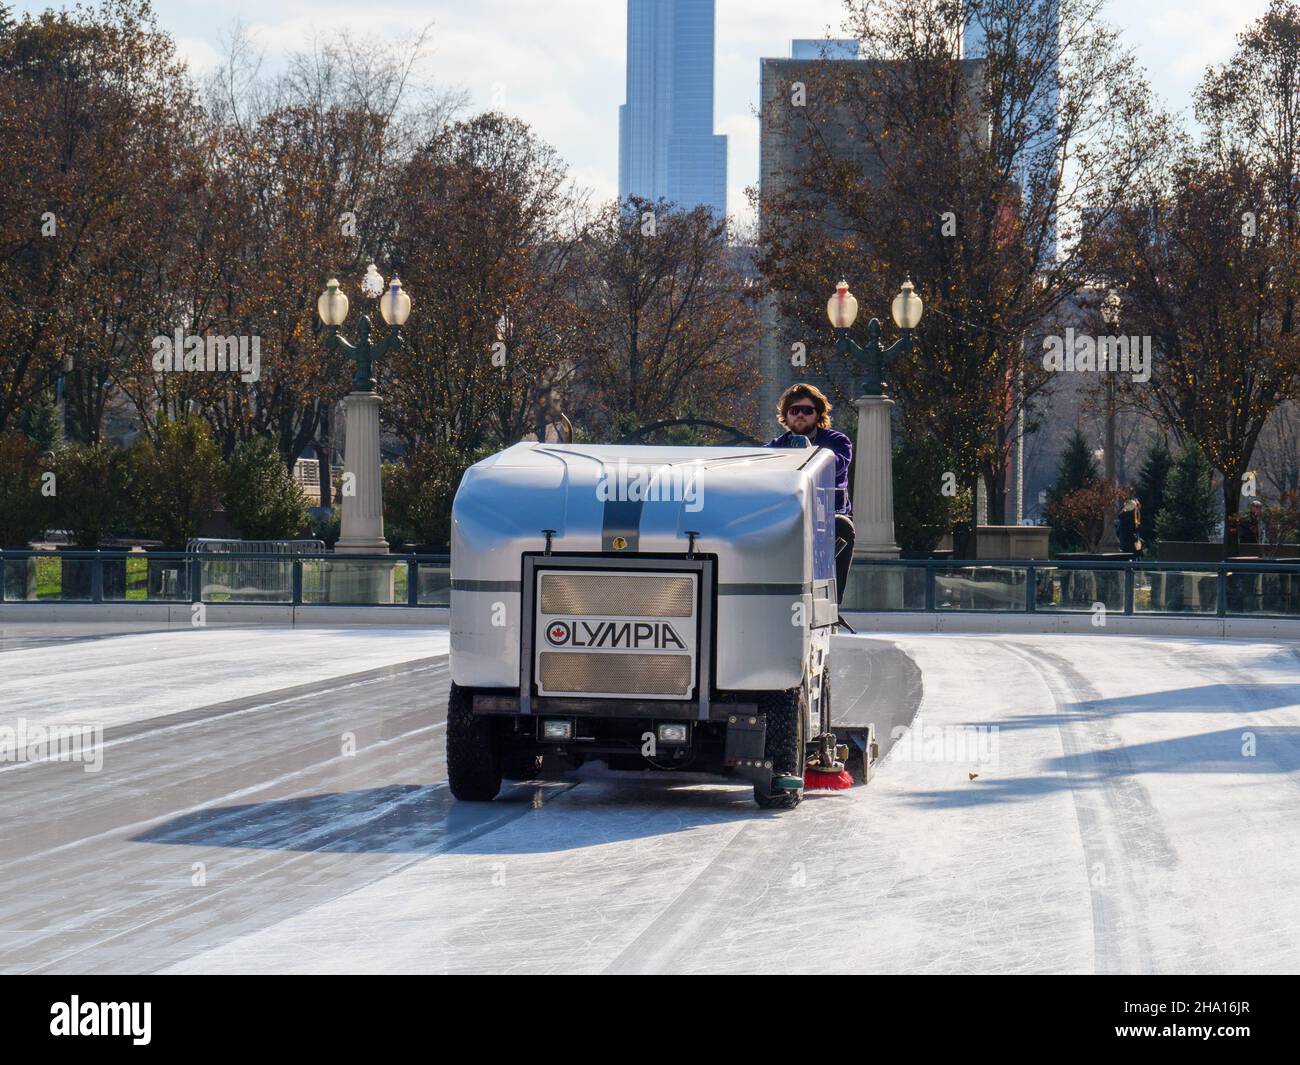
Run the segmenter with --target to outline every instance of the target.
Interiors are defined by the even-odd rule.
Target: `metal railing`
[[[844,603],[845,611],[888,612],[1047,613],[1113,612],[1125,615],[1300,618],[1300,564],[1271,562],[1179,563],[1056,560],[964,561],[936,560],[864,560],[853,563]],[[132,602],[447,607],[450,603],[450,557],[426,554],[346,555],[324,553],[274,557],[258,552],[205,553],[149,551],[24,551],[0,551],[0,602],[128,603]]]
[[[450,564],[448,555],[408,554],[367,555],[325,554],[269,555],[262,551],[224,551],[218,554],[201,551],[6,551],[0,551],[0,602],[141,603],[223,603],[289,605],[385,605],[447,607],[450,602]]]
[[[844,603],[845,610],[876,612],[1088,613],[1113,612],[1128,616],[1272,617],[1300,619],[1300,564],[1275,562],[1165,563],[1150,561],[1026,560],[992,561],[908,560],[864,560],[853,562]]]
[[[287,540],[242,540],[205,538],[189,540],[185,553],[202,557],[202,595],[206,601],[231,602],[293,603],[294,570],[282,563],[289,558],[323,556],[326,550],[325,542],[317,539]],[[266,561],[251,561],[247,556],[255,556]],[[210,561],[202,556],[218,556]]]

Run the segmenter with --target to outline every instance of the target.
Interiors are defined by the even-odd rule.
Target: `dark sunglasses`
[[[816,415],[816,408],[810,405],[792,404],[787,409],[787,414],[793,414]]]

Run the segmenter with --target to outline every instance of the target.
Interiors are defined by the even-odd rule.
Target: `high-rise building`
[[[869,98],[869,86],[894,63],[860,58],[855,41],[792,41],[791,58],[761,58],[760,63],[760,192],[764,198],[778,197],[803,185],[810,162],[806,108],[794,91],[801,88],[811,95],[832,62],[841,84],[861,84],[863,98]],[[831,359],[824,374],[813,373],[791,357],[798,345],[831,344],[828,329],[815,337],[801,334],[799,327],[783,318],[774,299],[764,304],[758,390],[760,414],[770,417],[783,390],[797,380],[808,380],[838,397],[850,395],[856,368],[849,359]],[[879,119],[837,105],[821,115],[819,138],[841,160],[858,166],[862,183],[880,180],[881,161],[873,144],[881,142]],[[843,232],[849,222],[838,216],[832,204],[822,203],[808,223],[827,233]],[[968,92],[975,98],[982,73],[979,61],[962,62],[961,71]],[[888,323],[889,304],[866,308],[865,318],[880,317]],[[853,407],[841,405],[839,427],[852,424]],[[875,123],[871,136],[864,136],[863,123]],[[815,207],[815,197],[804,202]],[[977,137],[978,125],[970,133]]]
[[[1013,162],[1017,181],[1028,195],[1033,169],[1037,167],[1050,169],[1055,166],[1056,142],[1055,124],[1059,101],[1056,84],[1055,39],[1059,34],[1059,0],[1039,0],[1037,13],[1021,17],[1019,24],[1019,34],[1013,38],[1004,35],[1002,39],[1013,41],[1017,49],[1031,56],[1044,56],[1052,60],[1040,74],[1032,99],[1028,103],[1028,120],[1037,125],[1038,133],[1028,138]],[[974,60],[987,60],[989,52],[986,28],[977,18],[971,18],[963,30],[962,58]],[[1046,244],[1043,256],[1043,266],[1048,269],[1056,257],[1055,219],[1053,211],[1053,232]],[[1051,41],[1045,40],[1043,35],[1050,35]],[[999,22],[999,29],[1006,29]]]
[[[791,58],[796,60],[807,59],[846,59],[855,60],[860,58],[860,42],[855,39],[828,40],[824,39],[794,39],[791,46]]]
[[[795,87],[816,83],[824,62],[844,62],[847,78],[868,78],[874,64],[858,58],[857,41],[793,40],[790,58],[760,58],[760,190],[763,196],[780,195],[799,185],[810,162],[806,140],[805,109],[792,102]],[[791,363],[792,344],[811,343],[811,339],[790,331],[789,324],[779,314],[774,300],[768,300],[763,306],[760,357],[759,407],[764,418],[771,418],[783,390],[800,379],[843,393],[848,389],[853,366],[846,362],[824,378]],[[877,178],[877,163],[860,140],[847,136],[848,125],[836,114],[824,134],[834,143],[837,153],[856,160],[866,182]],[[827,205],[820,221],[828,230],[834,226],[833,210]]]
[[[619,194],[622,199],[632,195],[651,200],[666,199],[687,210],[703,204],[722,217],[726,214],[727,137],[713,133],[714,95],[715,0],[628,0],[626,100],[619,111]]]

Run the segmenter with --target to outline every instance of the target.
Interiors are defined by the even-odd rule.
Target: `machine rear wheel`
[[[765,694],[760,701],[760,711],[766,715],[766,735],[765,758],[771,761],[773,777],[803,777],[806,763],[805,740],[805,723],[807,712],[807,693],[802,685],[797,688]],[[802,789],[790,790],[756,784],[754,790],[755,802],[761,807],[771,809],[792,809],[798,805],[802,797]]]
[[[450,790],[455,798],[464,801],[490,801],[499,793],[502,781],[501,761],[494,748],[489,719],[473,714],[471,693],[453,683],[449,694],[446,749]]]

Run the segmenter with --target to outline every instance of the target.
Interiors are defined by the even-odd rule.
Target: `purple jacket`
[[[852,440],[845,434],[832,429],[820,429],[811,439],[813,446],[826,448],[834,452],[836,459],[835,479],[836,483],[836,512],[848,515],[852,515],[852,506],[849,494],[848,479],[853,450]],[[765,447],[785,448],[792,447],[791,438],[793,434],[788,431],[766,443]]]

